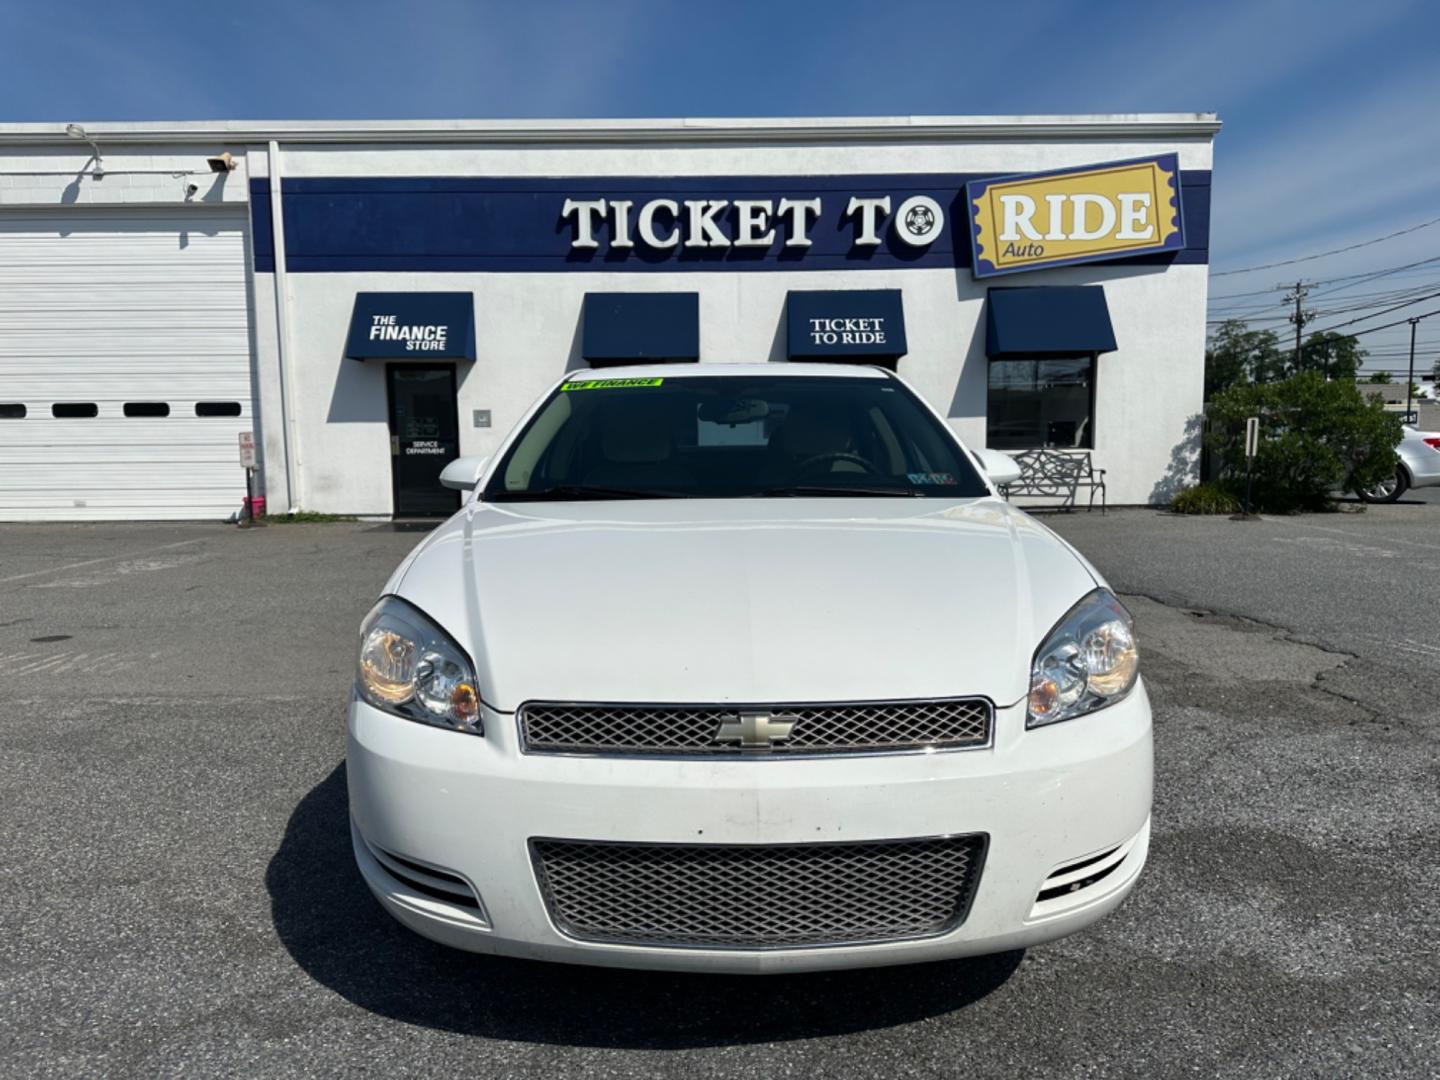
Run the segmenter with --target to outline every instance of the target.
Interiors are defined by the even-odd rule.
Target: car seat
[[[605,487],[668,490],[683,489],[694,484],[694,474],[674,457],[674,443],[669,427],[671,416],[663,403],[638,401],[624,403],[606,412],[598,440],[598,458],[584,474],[582,483]]]

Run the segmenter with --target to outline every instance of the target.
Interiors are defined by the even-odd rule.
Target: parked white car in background
[[[1151,719],[1130,616],[1092,566],[1055,535],[995,493],[1017,470],[1005,455],[965,449],[940,417],[893,373],[838,365],[709,365],[574,372],[542,397],[488,465],[473,458],[451,463],[445,482],[478,491],[401,564],[362,626],[346,753],[354,854],[371,891],[394,917],[429,938],[472,951],[614,966],[758,972],[896,964],[1027,947],[1084,928],[1115,908],[1134,885],[1147,856],[1152,786]]]
[[[1365,502],[1380,503],[1395,502],[1407,489],[1440,485],[1440,433],[1419,431],[1414,427],[1405,425],[1401,441],[1395,449],[1399,459],[1394,476],[1368,489],[1358,493]]]

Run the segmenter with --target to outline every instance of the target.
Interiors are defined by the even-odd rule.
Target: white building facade
[[[530,402],[565,371],[631,360],[709,363],[828,359],[891,366],[956,423],[968,441],[1013,452],[1042,445],[1088,454],[1106,476],[1110,504],[1160,502],[1193,477],[1202,401],[1213,115],[704,121],[167,124],[0,125],[0,520],[218,518],[236,511],[246,490],[236,439],[253,433],[267,509],[396,516],[442,513],[454,502],[433,480],[450,455],[491,453]]]

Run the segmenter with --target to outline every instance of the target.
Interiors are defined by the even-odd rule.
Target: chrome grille
[[[981,698],[937,700],[769,706],[764,712],[795,722],[788,737],[760,749],[775,754],[814,754],[979,748],[990,744],[993,710],[988,700]],[[756,749],[716,740],[720,725],[754,709],[749,706],[698,706],[526,703],[520,710],[521,741],[526,751],[536,753],[723,755]]]
[[[963,923],[981,873],[988,837],[979,835],[876,842],[785,845],[631,844],[549,839],[532,839],[531,852],[538,881],[553,923],[568,937],[595,942],[724,949],[768,949],[879,942],[928,937],[946,933]]]

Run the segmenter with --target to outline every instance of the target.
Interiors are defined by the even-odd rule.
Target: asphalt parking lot
[[[1422,1076],[1440,1072],[1440,629],[1440,504],[1419,502],[1352,513],[1238,523],[1130,511],[1045,518],[1091,557],[1135,609],[1157,721],[1157,789],[1152,859],[1138,890],[1117,914],[1088,933],[1023,954],[913,968],[762,979],[614,972],[477,958],[435,947],[390,922],[353,870],[346,825],[342,719],[356,626],[384,579],[419,536],[365,523],[240,529],[203,525],[0,526],[0,815],[5,823],[0,944],[0,1063],[8,1075],[465,1074],[481,1076]]]

